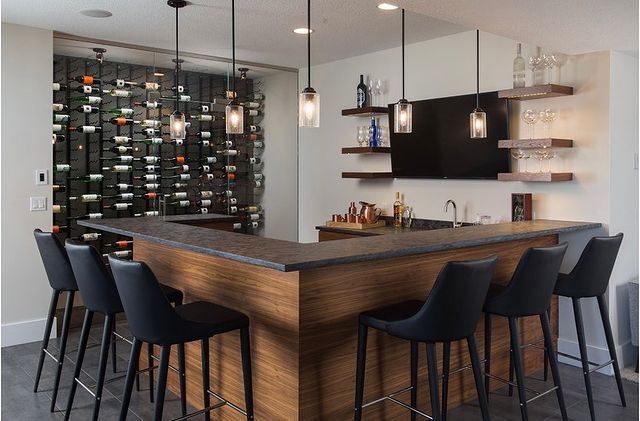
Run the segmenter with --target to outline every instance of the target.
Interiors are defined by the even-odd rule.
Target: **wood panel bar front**
[[[396,258],[329,266],[295,272],[285,272],[142,240],[135,241],[134,258],[148,263],[162,282],[184,291],[186,302],[205,300],[223,304],[246,313],[251,319],[252,361],[256,420],[349,420],[353,415],[357,326],[358,314],[364,310],[407,299],[426,299],[439,270],[446,261],[475,259],[495,254],[499,256],[493,282],[504,284],[508,282],[522,253],[529,247],[558,244],[557,234],[538,237]],[[365,388],[365,400],[370,400],[409,385],[409,343],[371,330],[368,344]],[[230,333],[211,340],[211,384],[213,390],[243,408],[244,404],[238,333]],[[509,339],[506,320],[494,317],[492,348],[492,374],[507,378]],[[187,390],[189,403],[196,408],[202,408],[200,348],[198,342],[187,345]],[[452,376],[449,388],[449,407],[454,407],[477,396],[471,372],[466,371]],[[408,418],[408,411],[392,403],[381,403],[365,409],[364,419],[378,421]],[[421,345],[418,396],[420,409],[430,413],[426,375],[425,347]],[[520,333],[524,343],[542,339],[538,318],[521,319]],[[543,357],[540,349],[524,349],[525,369],[528,374],[543,367]],[[452,345],[451,370],[468,364],[468,355],[463,342]],[[242,420],[242,416],[227,406],[215,411],[215,419]],[[481,320],[476,334],[480,355],[484,355],[483,324]],[[557,335],[557,299],[552,304],[552,330]],[[178,393],[178,377],[170,371],[168,388]],[[145,368],[147,359],[143,355],[140,366]],[[492,381],[492,390],[503,385]],[[441,347],[437,357],[441,365]],[[407,402],[409,396],[399,396]]]

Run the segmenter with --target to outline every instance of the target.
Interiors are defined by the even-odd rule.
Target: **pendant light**
[[[486,114],[479,106],[479,30],[476,30],[476,59],[477,81],[476,103],[476,107],[470,115],[470,135],[471,139],[482,139],[487,137],[487,129]]]
[[[307,0],[308,12],[307,39],[308,79],[308,86],[299,94],[299,127],[319,127],[319,112],[320,114],[319,103],[320,99],[319,95],[311,86],[311,4],[311,0]]]
[[[179,81],[180,61],[178,54],[178,45],[179,23],[178,21],[179,9],[185,7],[187,3],[185,0],[168,0],[167,4],[175,9],[175,39],[176,43],[175,74],[175,93],[176,97],[175,106],[175,111],[170,116],[170,138],[176,140],[184,140],[186,137],[186,121],[185,114],[179,111],[180,103]]]
[[[231,0],[232,21],[232,59],[231,82],[231,99],[225,109],[225,130],[227,134],[242,134],[244,129],[244,113],[243,108],[236,100],[237,92],[236,94],[235,59],[235,0]]]
[[[405,11],[403,7],[401,12],[402,16],[402,97],[394,106],[394,133],[412,133],[412,104],[405,99]]]

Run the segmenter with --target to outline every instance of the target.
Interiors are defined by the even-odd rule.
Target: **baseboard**
[[[39,341],[41,341],[46,324],[46,318],[31,320],[22,322],[3,324],[1,328],[0,346],[4,347]],[[54,317],[52,332],[51,330],[51,338],[56,338],[57,327],[56,329],[57,321]]]
[[[599,364],[609,361],[610,357],[608,349],[591,345],[587,345],[587,352],[589,361]],[[630,363],[635,354],[634,347],[628,342],[615,348],[621,368]],[[559,337],[557,347],[558,351],[567,354],[580,358],[578,342],[570,341]],[[563,363],[581,368],[581,361],[558,355],[558,361]],[[612,365],[607,365],[596,372],[611,376],[613,375],[613,370]]]

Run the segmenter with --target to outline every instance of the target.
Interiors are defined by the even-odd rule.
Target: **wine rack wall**
[[[245,105],[244,135],[225,135],[224,110],[227,102],[229,81],[227,75],[180,71],[180,110],[187,116],[187,138],[181,143],[169,138],[169,115],[175,110],[174,69],[161,69],[140,65],[111,62],[98,51],[96,60],[55,55],[53,65],[54,79],[53,94],[53,230],[65,238],[89,241],[104,253],[116,252],[123,257],[130,256],[132,242],[109,233],[93,233],[76,223],[79,219],[212,213],[237,215],[236,231],[256,235],[263,226],[263,213],[259,204],[263,185],[261,152],[264,146],[260,123],[264,111],[260,86],[246,75],[249,69],[243,69],[236,81],[237,100]]]

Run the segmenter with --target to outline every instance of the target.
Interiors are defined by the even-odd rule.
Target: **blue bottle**
[[[369,146],[371,147],[375,147],[379,146],[379,142],[378,129],[375,118],[372,118],[371,117]]]

